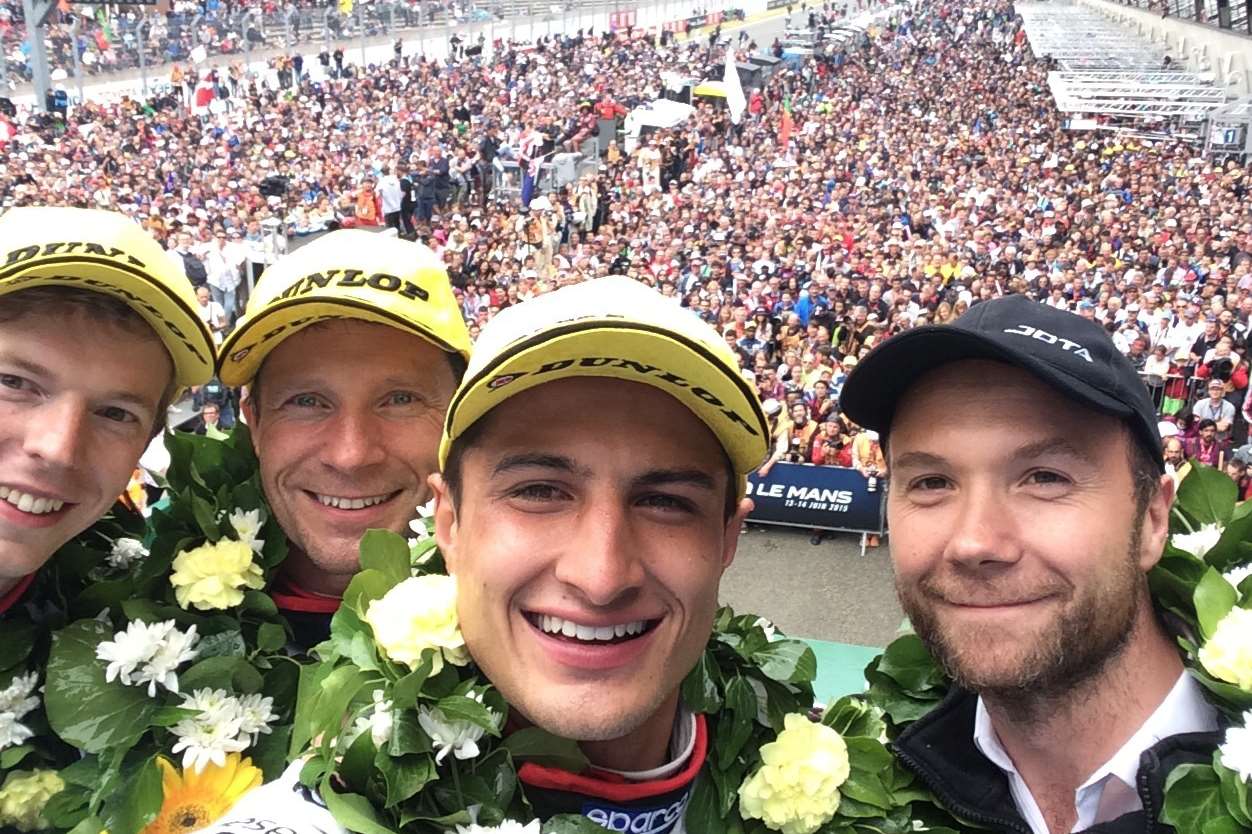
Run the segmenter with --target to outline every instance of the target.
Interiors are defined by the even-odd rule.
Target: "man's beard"
[[[985,696],[1026,719],[1081,691],[1082,686],[1097,678],[1125,648],[1135,628],[1144,602],[1145,578],[1138,565],[1140,523],[1136,520],[1125,557],[1094,584],[1065,593],[1068,586],[1058,580],[1046,586],[1025,589],[1032,593],[1053,593],[1065,600],[1059,612],[1043,626],[1024,652],[1011,647],[999,650],[1017,654],[1011,661],[986,662],[997,654],[996,641],[1003,636],[991,627],[963,628],[960,635],[945,631],[936,612],[936,599],[948,598],[952,590],[979,589],[990,591],[990,582],[959,580],[955,583],[928,577],[912,588],[903,588],[897,580],[897,595],[915,630],[944,671],[958,687]],[[996,588],[987,597],[1020,598]]]

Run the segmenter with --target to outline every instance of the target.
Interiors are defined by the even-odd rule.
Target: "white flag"
[[[734,49],[728,47],[726,53],[726,61],[723,79],[727,102],[733,123],[737,125],[740,121],[743,113],[746,108],[746,102],[740,78],[736,66]]]

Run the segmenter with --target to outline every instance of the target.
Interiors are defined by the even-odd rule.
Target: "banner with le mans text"
[[[773,466],[767,477],[761,478],[754,473],[748,476],[748,495],[754,502],[755,508],[748,518],[749,522],[841,531],[881,533],[883,529],[883,505],[886,483],[879,479],[876,491],[870,492],[868,480],[855,469],[780,462]]]

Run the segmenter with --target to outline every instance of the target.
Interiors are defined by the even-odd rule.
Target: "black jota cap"
[[[1126,421],[1138,441],[1164,470],[1162,447],[1155,409],[1147,390],[1127,358],[1121,354],[1100,325],[1074,314],[1015,295],[979,303],[951,324],[920,327],[891,338],[865,356],[846,381],[840,400],[841,410],[857,424],[884,434],[889,430],[899,398],[926,373],[951,362],[968,359],[989,359],[1019,366],[1071,400]]]

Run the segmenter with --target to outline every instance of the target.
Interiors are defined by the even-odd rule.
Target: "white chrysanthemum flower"
[[[229,516],[229,520],[240,542],[247,543],[257,554],[261,553],[265,542],[258,538],[262,524],[259,509],[247,511],[236,509]]]
[[[1216,523],[1203,524],[1198,530],[1191,533],[1176,533],[1170,537],[1170,542],[1175,548],[1188,553],[1198,559],[1202,559],[1219,541],[1224,530],[1222,526]]]
[[[108,558],[108,563],[115,569],[124,570],[147,557],[150,551],[138,540],[133,538],[119,538],[114,542]]]
[[[240,718],[209,720],[202,714],[195,718],[183,719],[170,730],[179,739],[170,750],[175,754],[182,753],[182,766],[184,770],[192,769],[199,774],[210,762],[220,767],[225,765],[227,754],[242,752],[248,747],[248,740],[240,735]]]
[[[185,633],[174,627],[174,621],[166,621],[168,629],[154,653],[137,675],[137,686],[147,681],[149,697],[154,697],[158,685],[176,694],[180,691],[176,671],[179,666],[197,657],[195,645],[199,639],[194,624]]]
[[[105,673],[106,681],[111,682],[116,679],[125,685],[148,686],[149,697],[155,697],[158,685],[178,693],[177,666],[196,657],[195,643],[198,639],[194,625],[186,633],[177,629],[173,620],[152,624],[145,623],[140,619],[129,623],[126,630],[115,634],[113,640],[100,642],[96,651],[97,658],[108,663]]]
[[[537,820],[525,824],[510,820],[506,820],[498,826],[483,826],[476,824],[465,826],[457,825],[456,834],[541,834],[541,823]]]
[[[425,505],[416,508],[417,517],[409,522],[410,530],[416,535],[408,540],[410,548],[430,538],[432,534],[428,528],[427,520],[434,515],[435,500],[433,499]]]
[[[33,736],[33,732],[18,720],[17,716],[12,712],[0,712],[0,751],[21,744]]]
[[[392,701],[384,698],[384,692],[380,689],[375,689],[372,694],[374,703],[369,713],[358,718],[355,726],[358,732],[369,732],[376,747],[380,748],[389,742],[394,728],[394,705]]]
[[[1244,726],[1231,728],[1226,731],[1224,743],[1220,746],[1221,764],[1225,767],[1239,774],[1240,778],[1246,782],[1252,783],[1252,710],[1248,710],[1243,717]]]
[[[251,744],[256,744],[259,735],[271,733],[271,724],[279,718],[278,714],[273,712],[273,698],[256,694],[241,696],[236,702],[238,715],[240,719],[240,733],[249,736]]]
[[[480,753],[477,743],[485,733],[485,729],[469,721],[459,720],[449,720],[442,710],[421,705],[418,717],[419,723],[437,748],[436,763],[440,764],[450,751],[456,759],[472,759]],[[471,693],[468,697],[482,703],[482,693]]]
[[[0,750],[20,744],[33,736],[33,732],[19,720],[39,706],[39,699],[33,694],[38,684],[38,675],[35,671],[25,674],[16,676],[6,688],[0,692]]]
[[[1224,574],[1224,578],[1236,589],[1248,576],[1252,576],[1252,563],[1237,567]]]

